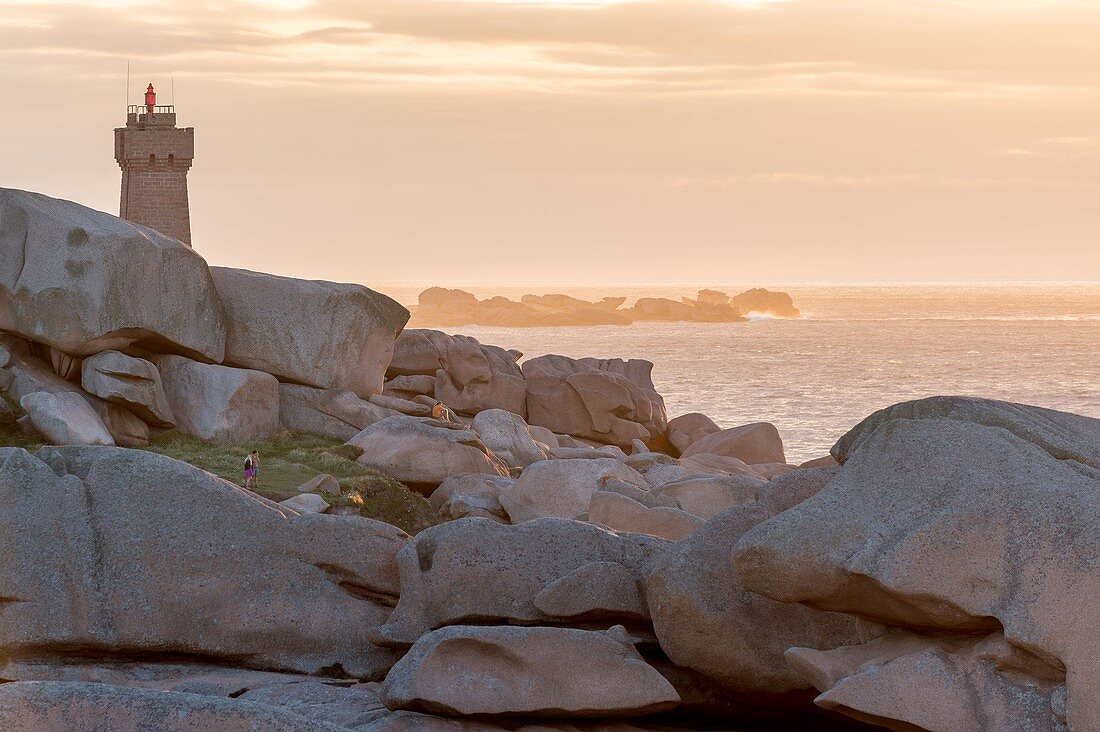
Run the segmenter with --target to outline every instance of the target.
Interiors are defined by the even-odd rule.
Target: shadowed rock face
[[[76,356],[91,355],[104,350],[122,350],[141,344],[210,361],[221,361],[225,351],[226,327],[223,310],[205,261],[188,246],[151,230],[68,201],[12,189],[0,189],[0,328]]]
[[[116,351],[105,351],[83,360],[81,371],[81,384],[86,391],[109,402],[119,404],[138,414],[146,422],[161,427],[170,427],[174,425],[174,417],[164,392],[159,373],[154,364],[144,359],[131,357]]]
[[[780,694],[812,685],[788,667],[783,654],[793,646],[829,649],[863,642],[882,632],[850,616],[775,601],[744,589],[733,572],[730,555],[740,536],[792,503],[796,503],[826,486],[833,472],[817,469],[796,481],[786,476],[759,488],[759,500],[730,508],[707,521],[696,532],[662,555],[647,578],[645,588],[654,625],[661,647],[673,662],[735,691]]]
[[[1007,644],[1003,636],[995,633],[984,639],[939,637],[896,632],[865,644],[824,651],[794,647],[785,654],[792,668],[823,692],[815,701],[820,706],[890,728],[915,728],[931,730],[1025,730],[1065,732],[1065,720],[1058,699],[1064,696],[1063,674],[1025,651]]]
[[[399,555],[402,595],[391,619],[378,633],[377,642],[406,647],[426,632],[445,625],[493,621],[520,624],[545,624],[569,618],[593,618],[625,622],[643,619],[648,615],[639,593],[639,583],[651,562],[670,543],[655,538],[629,534],[619,535],[585,523],[559,519],[541,519],[510,527],[484,518],[465,518],[423,530]],[[619,572],[608,564],[622,565]],[[598,585],[599,591],[584,590]]]
[[[141,446],[148,443],[149,429],[146,423],[122,406],[105,401],[84,391],[77,385],[58,376],[42,358],[32,355],[30,343],[14,336],[0,334],[0,357],[8,361],[4,373],[10,375],[6,390],[8,396],[17,402],[27,396],[39,391],[57,395],[66,394],[76,394],[91,406],[118,446],[125,447]]]
[[[368,630],[385,622],[398,587],[395,557],[407,536],[392,526],[355,517],[297,514],[184,463],[146,452],[107,447],[42,448],[36,455],[14,448],[0,449],[0,590],[5,621],[0,626],[0,651],[8,658],[65,654],[75,650],[99,656],[184,654],[241,666],[315,673],[325,669],[367,677],[381,677],[393,661],[392,653],[369,644]]]
[[[360,398],[349,390],[323,390],[300,385],[280,383],[279,388],[279,419],[283,427],[290,430],[327,436],[346,442],[368,426],[388,417],[398,415],[395,411],[378,406]]]
[[[226,364],[264,371],[285,380],[325,389],[349,389],[364,398],[382,392],[384,375],[393,353],[393,345],[408,319],[408,311],[390,298],[360,285],[296,279],[224,267],[214,267],[210,270],[225,308],[228,331],[225,356]]]
[[[843,470],[823,492],[746,533],[735,551],[735,565],[745,587],[772,598],[861,615],[896,626],[968,636],[1002,636],[1009,646],[1032,654],[1040,663],[1027,665],[1019,672],[1043,679],[1052,668],[1065,669],[1065,718],[1068,729],[1100,729],[1100,708],[1094,692],[1100,680],[1100,641],[1092,617],[1100,596],[1100,546],[1095,539],[1100,519],[1100,471],[1088,464],[1100,434],[1086,429],[1097,421],[995,402],[969,401],[973,422],[954,417],[884,420],[848,454]],[[983,707],[983,696],[975,691],[970,704]]]

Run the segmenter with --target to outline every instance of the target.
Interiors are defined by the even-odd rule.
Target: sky
[[[698,282],[1100,280],[1100,2],[1087,0],[326,0],[0,0],[0,186],[35,190],[117,214],[120,172],[112,157],[112,132],[149,81],[177,108],[179,125],[195,127],[196,157],[189,176],[193,244],[210,262],[297,276],[373,283],[500,284]]]

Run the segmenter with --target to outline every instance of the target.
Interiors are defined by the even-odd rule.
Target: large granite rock
[[[433,509],[446,520],[453,520],[470,516],[487,518],[507,523],[508,517],[499,500],[500,492],[514,482],[512,479],[490,474],[469,474],[449,477],[431,494],[429,502]]]
[[[1050,666],[1037,676],[1033,671],[1044,666],[1043,662],[1019,648],[1009,645],[999,633],[981,639],[934,637],[904,633],[893,633],[865,644],[829,650],[794,648],[786,653],[790,666],[823,692],[814,701],[821,707],[891,729],[917,729],[947,732],[1003,730],[1065,731],[1063,673]]]
[[[386,379],[383,394],[408,399],[418,395],[433,396],[435,392],[435,377],[423,374],[401,375]]]
[[[203,440],[236,443],[266,439],[279,429],[279,384],[274,376],[260,371],[200,363],[181,356],[152,356],[159,371],[166,396],[180,430]]]
[[[380,677],[394,660],[392,654],[369,643],[368,630],[385,622],[398,588],[395,556],[407,537],[393,526],[356,517],[298,515],[190,465],[148,452],[106,447],[44,448],[34,455],[20,449],[0,448],[0,586],[4,600],[4,622],[0,626],[0,647],[5,657],[66,656],[76,648],[86,655],[189,656],[259,668]]]
[[[479,343],[475,338],[459,335],[451,336],[436,330],[408,329],[398,337],[387,375],[392,378],[421,375],[435,377],[434,397],[459,414],[471,416],[488,409],[502,409],[521,416],[525,415],[526,382],[516,362],[521,353]]]
[[[559,519],[542,519],[511,527],[481,518],[467,518],[431,527],[418,533],[398,555],[401,578],[400,600],[388,622],[375,636],[377,642],[402,648],[434,628],[471,621],[531,625],[583,620],[608,627],[617,622],[636,622],[649,616],[638,586],[654,559],[670,545],[666,541],[641,535],[619,535],[585,523]]]
[[[682,458],[688,458],[703,453],[736,458],[749,465],[779,463],[785,463],[784,445],[776,427],[769,423],[754,423],[723,430],[698,439],[682,452]]]
[[[514,524],[538,518],[551,517],[575,519],[587,513],[593,495],[607,479],[615,478],[641,486],[647,485],[644,477],[618,460],[608,457],[601,457],[593,459],[552,459],[533,463],[526,468],[515,482],[501,491],[500,501]]]
[[[528,422],[559,432],[629,449],[634,439],[645,441],[663,434],[666,428],[666,418],[663,400],[653,387],[651,376],[652,363],[641,360],[603,360],[587,358],[578,360],[556,355],[548,355],[527,360],[521,368],[527,380],[527,406]]]
[[[440,368],[435,372],[436,380],[435,397],[459,414],[471,416],[488,409],[499,408],[521,416],[525,415],[526,382],[520,369],[515,362],[519,354],[494,346],[481,345],[476,339],[466,336],[456,335],[443,354]]]
[[[292,431],[316,434],[346,441],[374,423],[398,413],[360,398],[350,390],[324,390],[301,385],[281,383],[279,387],[279,419],[283,427]]]
[[[154,364],[147,360],[128,356],[117,351],[105,351],[82,360],[81,383],[85,391],[109,402],[124,406],[150,424],[161,427],[173,427],[175,419],[162,386],[159,372]]]
[[[142,346],[220,362],[225,350],[226,326],[221,304],[205,261],[189,247],[154,231],[71,202],[24,191],[0,188],[0,328],[75,356]]]
[[[657,492],[661,495],[673,499],[679,508],[691,514],[705,519],[709,519],[734,506],[755,502],[758,497],[758,490],[767,483],[764,479],[741,475],[731,476],[711,476],[693,475],[661,486]]]
[[[324,513],[329,510],[330,504],[323,498],[319,495],[314,493],[301,493],[279,502],[279,505],[302,514],[319,514]]]
[[[114,441],[107,429],[89,404],[77,394],[66,392],[54,394],[46,392],[33,392],[22,397],[20,405],[38,433],[48,442],[59,445],[115,445]]]
[[[681,454],[697,441],[707,436],[721,431],[720,427],[704,414],[698,413],[688,413],[669,420],[667,427],[667,440]]]
[[[362,464],[376,469],[395,479],[418,488],[435,488],[450,476],[480,473],[508,477],[508,469],[484,445],[476,433],[459,425],[433,419],[400,415],[384,419],[370,426],[351,439],[346,443],[364,450],[358,461]]]
[[[689,669],[729,689],[741,692],[779,694],[809,687],[811,683],[788,667],[783,655],[791,646],[827,649],[863,642],[882,632],[853,617],[780,602],[746,591],[732,571],[730,556],[740,536],[773,515],[767,504],[762,501],[735,506],[717,515],[658,559],[644,586],[660,647],[677,666]],[[765,487],[758,489],[763,493],[775,490]],[[818,480],[817,487],[821,489],[826,481]],[[787,497],[791,491],[779,489]]]
[[[644,534],[678,542],[695,531],[704,523],[702,519],[677,508],[658,506],[648,506],[632,497],[613,491],[598,491],[592,496],[587,519],[592,523],[617,531]]]
[[[457,715],[515,715],[557,717],[630,717],[665,711],[676,707],[681,699],[671,684],[639,655],[621,626],[605,633],[567,628],[535,628],[454,626],[436,630],[420,638],[388,674],[383,686],[383,699],[389,708]]]
[[[755,466],[750,466],[737,458],[707,453],[697,453],[690,456],[681,458],[679,463],[690,476],[695,474],[704,475],[732,475],[763,479],[763,475],[755,470]]]
[[[212,267],[211,274],[225,308],[228,327],[225,356],[226,364],[267,372],[284,380],[326,389],[348,389],[363,397],[382,392],[385,370],[393,354],[393,344],[409,317],[409,311],[390,298],[360,285],[290,278],[224,267]]]
[[[406,328],[397,338],[394,345],[394,352],[386,374],[387,378],[396,378],[402,376],[415,376],[424,375],[433,377],[442,366],[442,358],[453,338],[439,330],[412,328]]]
[[[1006,414],[1001,403],[973,404],[979,422],[956,418],[896,419],[884,421],[847,455],[844,468],[825,490],[745,534],[735,553],[735,565],[745,587],[771,598],[862,615],[891,625],[970,637],[1002,635],[1009,645],[1044,661],[1017,670],[1037,680],[1052,667],[1065,670],[1065,725],[1070,729],[1100,729],[1100,707],[1094,691],[1100,679],[1100,640],[1089,618],[1100,597],[1100,547],[1094,539],[1100,520],[1100,470],[1088,464],[1100,441],[1091,421],[1043,412],[1039,422],[1030,408],[1008,412],[1029,417],[985,424],[990,414]]]
[[[867,417],[842,437],[832,449],[831,454],[843,465],[884,423],[897,419],[946,419],[1004,429],[1044,449],[1055,458],[1062,460],[1073,460],[1095,468],[1100,468],[1100,419],[1028,405],[972,397],[952,396],[937,396],[900,403],[878,411]]]
[[[768,290],[763,288],[754,288],[733,296],[730,300],[730,305],[745,313],[754,313],[787,318],[796,318],[800,316],[800,311],[794,304],[793,300],[788,293]]]
[[[0,728],[14,732],[87,732],[120,731],[195,732],[201,730],[215,730],[223,732],[337,732],[346,728],[315,721],[273,706],[235,699],[197,694],[135,688],[83,682],[27,681],[0,685]]]
[[[524,468],[533,463],[547,458],[545,451],[537,445],[526,424],[517,414],[500,409],[489,409],[476,414],[470,426],[480,437],[484,444],[510,467]]]

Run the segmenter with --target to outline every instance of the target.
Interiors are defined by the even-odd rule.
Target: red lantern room
[[[147,88],[145,95],[145,103],[148,114],[153,114],[156,103],[156,93],[152,84],[150,83]]]

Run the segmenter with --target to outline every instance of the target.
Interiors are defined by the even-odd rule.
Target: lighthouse
[[[122,170],[120,217],[191,245],[187,177],[194,155],[194,128],[176,128],[176,115],[174,107],[157,105],[155,88],[150,82],[145,93],[144,104],[128,106],[125,126],[114,130],[115,158]]]

